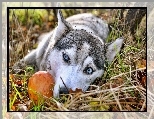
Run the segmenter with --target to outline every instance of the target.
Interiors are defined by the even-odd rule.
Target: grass
[[[27,88],[28,78],[34,73],[34,69],[31,67],[27,67],[23,69],[24,73],[20,74],[14,74],[13,73],[14,77],[13,81],[10,77],[9,81],[12,85],[8,88],[12,88],[12,96],[10,96],[10,110],[13,105],[18,112],[18,104],[26,104],[28,110],[33,111],[56,111],[54,110],[63,111],[73,110],[88,111],[146,111],[146,90],[142,82],[141,84],[143,78],[140,74],[141,72],[144,73],[146,72],[146,66],[145,62],[146,52],[146,35],[141,33],[144,32],[145,22],[145,18],[142,22],[142,24],[139,24],[136,30],[136,34],[132,35],[127,29],[123,22],[124,22],[120,17],[120,10],[113,10],[112,12],[116,12],[118,13],[112,16],[107,11],[103,11],[99,15],[99,17],[104,17],[102,13],[107,13],[106,19],[109,24],[112,23],[111,28],[112,30],[107,40],[108,42],[113,41],[117,38],[123,36],[124,40],[124,45],[120,53],[118,53],[116,57],[112,63],[108,66],[102,78],[96,80],[89,89],[86,93],[76,93],[72,94],[64,95],[59,99],[50,98],[46,100],[43,104],[34,105],[29,99]],[[39,18],[44,19],[43,16],[43,13],[39,11],[34,11],[29,13],[28,12],[29,16],[33,15],[33,23],[29,23],[29,27],[24,28],[25,22],[31,22],[29,21],[25,21],[24,15],[26,10],[21,11],[23,12],[14,11],[14,17],[12,12],[10,15],[10,22],[11,28],[9,36],[10,38],[10,45],[13,51],[10,55],[10,68],[17,61],[27,54],[29,50],[33,49],[34,45],[36,45],[36,40],[41,33],[47,31],[49,31],[53,28],[47,28],[49,24],[52,24],[53,21],[48,22],[44,20],[36,22]],[[16,79],[22,82],[21,87],[15,83]],[[39,35],[33,38],[35,33]],[[141,78],[141,81],[139,79],[137,76],[138,74]],[[26,36],[26,41],[22,38]],[[42,27],[44,23],[46,24],[45,27]],[[28,106],[27,102],[31,102]],[[38,17],[38,15],[42,16],[42,17]],[[18,31],[18,27],[21,29]],[[122,26],[123,30],[120,29]],[[67,12],[65,14],[67,17]],[[94,13],[94,11],[90,11]],[[25,50],[23,50],[23,46]]]
[[[19,22],[23,24],[20,24],[26,26],[26,25],[32,22],[34,24],[40,25],[40,27],[43,23],[43,21],[45,21],[48,14],[46,10],[32,9],[18,9],[16,10],[10,10],[9,13],[10,15],[9,20],[10,22],[14,20],[13,16],[14,17],[16,17]]]

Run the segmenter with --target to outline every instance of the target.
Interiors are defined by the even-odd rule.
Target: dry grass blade
[[[139,67],[137,65],[139,61],[143,62],[146,58],[146,33],[144,33],[146,28],[146,18],[144,17],[142,25],[139,24],[132,35],[128,28],[131,27],[125,25],[125,17],[120,16],[124,10],[117,9],[115,10],[98,10],[99,16],[101,18],[105,18],[110,25],[111,31],[107,39],[108,43],[109,42],[116,39],[120,37],[124,37],[124,46],[120,54],[117,55],[111,65],[106,70],[104,75],[101,80],[97,83],[94,82],[86,93],[71,93],[67,95],[61,95],[61,99],[56,99],[52,98],[43,103],[45,104],[40,106],[41,111],[94,111],[146,111],[146,91],[145,87],[141,84],[142,80],[138,80],[137,75],[138,71],[146,71],[146,66],[141,63]],[[10,28],[9,34],[10,40],[10,47],[12,48],[10,54],[10,67],[19,59],[23,58],[28,52],[30,50],[37,47],[37,40],[38,36],[44,32],[49,31],[55,27],[55,23],[52,21],[45,21],[45,15],[43,13],[47,13],[46,11],[41,13],[36,10],[32,10],[32,12],[28,13],[29,10],[25,10],[21,11],[13,10],[13,16],[11,13]],[[19,100],[15,100],[15,96],[12,95],[17,93],[16,92],[20,93],[17,98],[21,98],[22,96],[28,100],[26,82],[28,78],[24,78],[25,94],[23,94],[20,87],[15,86],[10,97],[15,102],[13,106],[19,103]],[[22,12],[27,11],[29,17],[31,17],[35,19],[25,18],[21,19],[19,16],[25,16],[18,13]],[[154,96],[149,90],[147,95],[150,103],[153,104]],[[67,116],[57,113],[55,114],[60,118],[68,119]],[[62,78],[60,77],[64,85],[68,91],[71,90],[67,88]],[[21,23],[23,19],[27,19],[25,23]],[[146,75],[143,80],[145,85],[146,79]],[[92,13],[96,10],[87,10]],[[149,69],[148,72],[154,71],[153,69]],[[125,112],[124,114],[125,118],[128,118]],[[74,10],[73,14],[67,15],[74,15],[74,11],[79,12],[79,11]],[[20,76],[22,81],[24,76]],[[13,84],[13,81],[10,80],[10,83]],[[54,17],[50,13],[50,17]],[[31,109],[29,110],[35,111],[39,111]],[[104,16],[104,12],[106,15],[108,16]],[[151,48],[150,51],[154,51]],[[104,83],[103,80],[107,80]],[[43,22],[39,22],[38,19],[41,21]],[[134,77],[131,75],[134,74]],[[38,22],[38,24],[34,24]],[[28,23],[25,25],[23,24]],[[66,17],[67,13],[66,11]],[[36,16],[42,16],[40,17]],[[49,17],[46,18],[49,19]]]
[[[116,96],[112,88],[111,82],[110,85],[111,92],[113,95],[119,107],[120,111],[122,111],[122,108],[117,97]]]
[[[129,74],[131,71],[131,73],[136,71],[145,70],[147,68],[145,67],[143,68],[141,68],[127,72],[126,73],[122,73],[113,77],[110,78],[111,80],[119,77],[123,75]]]

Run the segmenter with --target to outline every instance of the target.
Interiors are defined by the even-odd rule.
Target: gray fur
[[[91,83],[98,77],[102,76],[104,72],[104,66],[105,60],[109,60],[109,64],[113,60],[116,54],[120,51],[123,41],[122,37],[118,39],[109,45],[106,45],[105,41],[108,35],[109,30],[106,22],[98,18],[93,15],[88,13],[75,15],[68,18],[65,21],[60,10],[58,10],[58,26],[52,31],[47,34],[40,37],[43,38],[39,45],[37,49],[28,54],[28,55],[20,61],[24,61],[26,65],[35,64],[38,70],[43,70],[47,71],[52,74],[55,78],[54,97],[58,97],[61,89],[65,90],[66,88],[61,80],[63,80],[66,85],[68,89],[73,89],[80,88],[85,92],[88,88]],[[66,59],[63,58],[66,57]]]

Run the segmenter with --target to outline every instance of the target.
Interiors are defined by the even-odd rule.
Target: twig
[[[122,108],[119,101],[116,96],[111,85],[111,82],[110,84],[110,88],[113,95],[119,107],[120,111],[122,111]]]
[[[144,102],[142,106],[141,111],[144,111],[144,107],[146,106],[146,100],[144,100]]]
[[[116,106],[117,102],[113,102],[109,103],[105,103],[101,104],[89,105],[84,106],[79,109],[84,109],[92,107],[95,107],[107,105],[114,105],[115,104]],[[136,102],[120,102],[120,104],[131,104],[129,105],[134,104],[135,105],[136,104],[141,105],[143,104],[139,104]],[[128,109],[128,111],[129,111],[129,110]],[[132,111],[132,110],[131,109],[131,111]]]
[[[130,73],[130,71],[128,72],[124,73],[122,73],[120,74],[110,78],[110,79],[114,79],[120,76]],[[141,68],[134,70],[131,71],[132,72],[133,72],[146,69],[146,67],[142,68]]]
[[[56,102],[57,106],[60,110],[61,111],[70,111],[68,109],[64,107],[61,103],[57,101],[53,98],[53,101]]]
[[[80,95],[80,97],[84,97],[96,94],[103,93],[109,91],[110,93],[111,89],[105,89],[107,90],[102,90],[90,93]],[[124,87],[124,90],[132,89],[136,88],[140,88],[140,89],[144,90],[146,89],[139,87],[141,86],[131,86],[129,87]],[[121,87],[117,87],[115,88],[111,88],[115,90],[114,91],[122,90],[122,88]]]

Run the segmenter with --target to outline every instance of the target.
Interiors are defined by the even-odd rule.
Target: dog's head
[[[69,88],[70,89],[75,90],[76,88],[80,89],[84,92],[88,89],[89,85],[98,77],[102,76],[104,72],[104,64],[106,59],[110,62],[113,60],[117,52],[119,52],[122,44],[123,39],[118,39],[114,42],[107,45],[99,37],[87,32],[86,30],[73,29],[72,27],[63,17],[60,10],[58,12],[58,25],[55,30],[52,37],[55,41],[55,43],[53,47],[49,50],[47,60],[47,69],[55,78],[54,97],[58,97],[60,93],[68,93]]]

